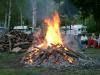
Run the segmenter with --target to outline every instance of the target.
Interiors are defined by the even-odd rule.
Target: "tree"
[[[93,15],[91,15],[85,19],[85,23],[87,26],[87,31],[91,33],[96,32],[95,25],[95,21],[94,20]]]
[[[15,25],[15,21],[17,24],[17,21],[18,23],[19,21],[22,26],[23,17],[23,13],[24,13],[23,9],[24,9],[26,4],[26,0],[1,0],[0,3],[0,10],[1,8],[0,13],[0,21],[5,21],[5,25],[9,28],[8,29],[13,27]]]
[[[82,16],[84,19],[92,14],[96,23],[95,29],[96,27],[96,32],[100,32],[100,10],[99,12],[100,8],[100,0],[71,0],[73,4],[75,4],[79,9],[82,13],[83,16]]]
[[[7,11],[8,7],[8,0],[1,0],[0,3],[0,23],[1,21],[6,23],[5,24],[4,26],[6,27],[7,21],[8,14],[7,16],[8,9]]]

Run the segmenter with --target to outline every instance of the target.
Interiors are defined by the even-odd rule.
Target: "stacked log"
[[[5,35],[0,38],[0,52],[8,51],[12,52],[10,51],[15,50],[16,46],[18,49],[22,48],[23,50],[25,48],[26,49],[31,45],[32,41],[33,40],[31,40],[29,35],[24,33],[24,32],[12,30],[12,31],[5,33]],[[20,48],[18,48],[18,47],[19,47]]]

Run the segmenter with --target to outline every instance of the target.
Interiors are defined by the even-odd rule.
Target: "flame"
[[[48,50],[48,48],[52,48],[53,49],[46,52],[48,52],[51,53],[52,51],[53,50],[57,50],[58,48],[58,52],[61,53],[64,58],[65,61],[67,61],[72,64],[75,62],[75,59],[72,57],[66,54],[66,51],[69,51],[69,49],[65,47],[64,46],[61,36],[60,31],[60,18],[58,13],[56,12],[55,11],[52,18],[48,18],[44,19],[44,22],[47,27],[47,29],[45,37],[43,40],[44,41],[35,47],[32,47],[33,50],[32,54],[30,54],[27,56],[26,61],[28,60],[28,63],[32,64],[33,63],[34,63],[35,57],[37,57],[42,53],[40,52],[45,52],[45,50]],[[60,62],[56,60],[56,61],[53,62],[57,64]],[[61,52],[61,51],[62,50],[65,50],[63,51]],[[60,49],[62,49],[60,51],[59,50]],[[33,59],[33,61],[31,60]],[[44,62],[46,62],[45,60]],[[44,49],[41,49],[42,48]],[[34,57],[34,60],[33,58]]]
[[[56,11],[53,15],[53,16],[52,20],[51,18],[46,18],[44,21],[45,25],[47,25],[47,30],[44,42],[37,47],[42,47],[47,48],[49,45],[51,47],[53,43],[53,45],[57,45],[58,44],[63,45],[62,38],[61,40],[60,27],[60,18],[58,13]]]

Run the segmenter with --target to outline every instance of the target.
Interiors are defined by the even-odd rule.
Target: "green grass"
[[[24,66],[20,65],[20,61],[23,55],[23,53],[8,53],[4,52],[6,53],[0,53],[0,75],[100,75],[100,68],[91,68],[77,69],[79,68],[73,69],[59,70],[44,68],[38,68],[26,67],[22,67]],[[86,54],[91,57],[95,58],[100,59],[100,49],[96,49],[90,48],[91,49],[87,49],[85,52],[85,54]]]
[[[89,50],[88,48],[85,52],[85,54],[93,58],[95,58],[100,59],[100,47],[99,49],[91,48]]]
[[[41,68],[32,68],[34,69],[30,68],[32,69],[26,68],[21,69],[23,68],[20,69],[16,69],[12,68],[14,69],[11,68],[9,69],[0,69],[0,75],[100,75],[100,69],[89,69],[77,70],[79,69],[75,70],[61,70],[63,71],[59,70],[53,70]]]

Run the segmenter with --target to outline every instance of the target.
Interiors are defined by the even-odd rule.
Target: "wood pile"
[[[13,50],[14,53],[14,49],[16,53],[16,49],[14,48],[16,48],[20,49],[20,48],[25,49],[27,49],[30,45],[32,42],[32,40],[31,40],[29,35],[25,34],[24,32],[12,30],[12,31],[5,33],[5,35],[0,38],[0,52],[8,51],[11,52]],[[18,47],[19,47],[19,48],[18,48]]]
[[[33,50],[28,51],[25,55],[22,60],[23,63],[24,61],[24,64],[31,65],[36,67],[39,66],[48,67],[57,68],[68,67],[69,65],[78,64],[78,60],[79,58],[83,59],[87,59],[85,56],[77,52],[77,53],[71,50],[64,49],[66,48],[61,45],[58,47],[57,46],[59,45],[54,45],[51,47],[46,48],[48,49],[37,48],[39,47],[34,47],[30,48]]]

